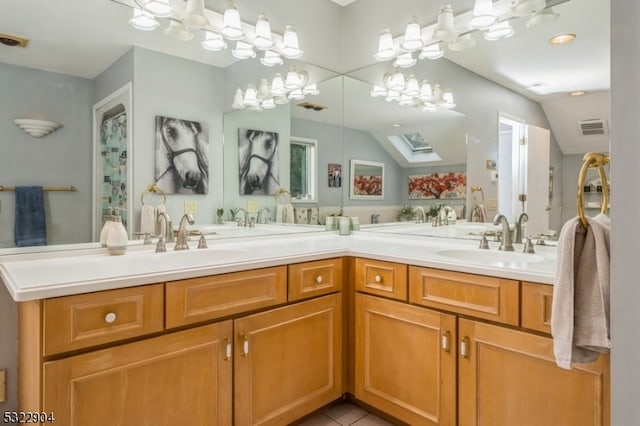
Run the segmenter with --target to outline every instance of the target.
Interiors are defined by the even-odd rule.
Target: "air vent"
[[[4,33],[0,33],[0,43],[6,46],[13,47],[21,47],[23,48],[27,46],[29,41],[28,39],[18,36]]]
[[[590,119],[582,120],[578,121],[579,130],[581,135],[585,136],[594,135],[604,135],[608,133],[607,127],[605,119],[598,118],[596,119]]]
[[[317,111],[321,111],[329,107],[319,104],[308,102],[304,102],[302,103],[297,104],[297,106],[310,110]]]

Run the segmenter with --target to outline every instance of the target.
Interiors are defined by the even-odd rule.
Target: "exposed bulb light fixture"
[[[223,12],[206,9],[204,0],[133,0],[133,17],[128,21],[136,30],[153,31],[161,25],[156,18],[166,18],[169,22],[163,33],[181,41],[190,41],[194,36],[194,30],[204,31],[204,39],[200,39],[202,48],[213,51],[227,50],[227,41],[235,41],[231,54],[238,59],[256,58],[256,50],[265,52],[260,58],[260,62],[267,67],[282,65],[283,58],[292,59],[300,58],[304,52],[300,48],[297,32],[293,26],[287,25],[284,33],[280,35],[272,32],[269,20],[264,13],[259,15],[255,26],[245,23],[241,19],[236,3],[232,0],[228,2]]]
[[[526,28],[531,28],[538,25],[545,25],[550,23],[556,20],[559,15],[553,11],[554,10],[550,7],[537,12],[533,13],[530,17],[525,24]]]
[[[508,20],[497,23],[493,25],[485,31],[483,35],[484,39],[490,41],[494,41],[506,38],[513,37],[514,31],[509,21]]]
[[[388,102],[397,102],[401,106],[408,106],[420,108],[425,111],[433,111],[447,109],[451,109],[456,106],[453,99],[453,93],[449,90],[442,90],[439,83],[432,84],[426,80],[421,81],[414,75],[409,75],[406,79],[402,72],[396,71],[397,72],[385,74],[383,78],[383,86],[378,85],[374,85],[370,93],[373,98],[383,98]]]
[[[412,15],[402,35],[395,38],[388,28],[381,31],[378,41],[378,49],[374,56],[377,61],[392,61],[395,68],[409,68],[417,62],[413,52],[419,52],[416,59],[437,59],[443,57],[447,47],[453,51],[460,51],[475,47],[477,38],[472,37],[475,32],[482,32],[485,39],[491,41],[514,36],[514,30],[510,23],[521,18],[527,18],[526,27],[552,22],[557,16],[547,4],[547,0],[496,0],[494,5],[494,0],[475,0],[473,8],[456,16],[450,3],[445,3],[441,5],[436,22],[420,28],[417,16]]]
[[[456,29],[454,20],[453,9],[450,4],[445,4],[441,6],[438,16],[437,25],[433,33],[433,38],[439,39],[443,41],[450,42],[454,40],[458,37],[458,33]]]
[[[248,85],[244,92],[238,87],[234,93],[232,108],[237,109],[245,109],[253,111],[260,111],[264,109],[271,109],[279,105],[287,104],[291,100],[302,100],[308,95],[319,95],[317,84],[308,84],[308,74],[304,71],[299,72],[292,68],[287,73],[284,80],[281,73],[276,73],[269,84],[267,78],[262,78],[257,86],[252,84]]]
[[[498,18],[494,10],[492,0],[476,0],[474,4],[473,12],[473,16],[469,23],[471,28],[478,29],[482,30],[487,29],[491,26],[496,22]]]
[[[151,31],[156,29],[160,25],[154,17],[149,13],[139,9],[134,9],[133,17],[128,22],[136,29],[144,31]]]

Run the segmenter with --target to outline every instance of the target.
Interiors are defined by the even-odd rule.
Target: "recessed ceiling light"
[[[576,36],[575,34],[562,34],[553,37],[548,41],[552,44],[561,44],[568,43],[574,40],[575,40]]]
[[[400,128],[401,126],[401,124],[392,124],[392,127],[396,128]]]
[[[536,92],[539,92],[547,88],[547,84],[543,82],[538,81],[540,82],[535,82],[530,84],[524,87],[528,90]]]
[[[570,96],[575,97],[577,97],[586,95],[586,93],[588,92],[584,91],[573,91],[567,94]]]

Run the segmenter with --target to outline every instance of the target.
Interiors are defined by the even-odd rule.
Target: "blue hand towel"
[[[15,191],[16,195],[15,212],[14,240],[17,247],[38,246],[47,244],[45,215],[42,186],[25,186],[23,187],[16,187]]]

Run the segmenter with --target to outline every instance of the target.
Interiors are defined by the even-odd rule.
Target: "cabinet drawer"
[[[522,282],[522,327],[551,334],[551,312],[552,306],[553,286],[535,283]]]
[[[376,260],[357,258],[355,261],[355,277],[356,281],[355,286],[357,291],[368,293],[399,300],[407,301],[407,267],[406,265]]]
[[[320,295],[322,295],[342,290],[343,270],[343,258],[337,258],[290,265],[288,273],[289,284],[288,289],[288,299],[291,301],[300,300]]]
[[[519,281],[470,274],[410,266],[409,302],[413,303],[489,320],[518,326],[519,321]]]
[[[44,355],[49,355],[79,349],[143,335],[163,330],[163,284],[143,286],[47,299],[43,301]]]
[[[171,328],[201,322],[279,304],[286,303],[286,266],[276,267],[175,281],[166,283],[166,327]]]

